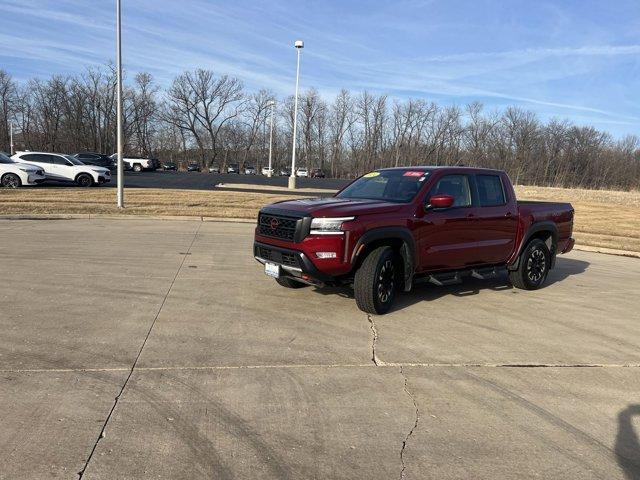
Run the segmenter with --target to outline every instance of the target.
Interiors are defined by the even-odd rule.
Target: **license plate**
[[[280,274],[280,266],[276,264],[270,263],[265,263],[265,274],[272,277],[277,278],[279,278]]]

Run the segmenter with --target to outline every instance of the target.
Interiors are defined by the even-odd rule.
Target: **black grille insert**
[[[262,235],[289,241],[293,241],[295,237],[297,222],[298,219],[284,216],[262,213],[259,216],[259,233]]]
[[[257,246],[257,253],[260,258],[277,263],[288,266],[299,268],[300,265],[297,256],[293,253],[283,252],[265,247],[261,246]]]

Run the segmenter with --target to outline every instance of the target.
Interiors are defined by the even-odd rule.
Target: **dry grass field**
[[[0,215],[23,214],[107,214],[181,216],[199,216],[241,218],[254,218],[261,206],[279,200],[290,198],[285,190],[280,194],[265,194],[258,191],[238,192],[220,190],[209,191],[153,189],[126,189],[126,209],[121,213],[115,206],[115,190],[108,188],[81,189],[77,188],[24,189],[17,190],[0,189]],[[601,191],[540,187],[518,186],[517,192],[520,199],[571,202],[575,209],[575,236],[577,244],[640,252],[640,192]]]

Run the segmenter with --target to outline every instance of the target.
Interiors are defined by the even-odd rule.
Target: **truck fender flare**
[[[351,260],[352,265],[355,266],[364,247],[374,242],[382,240],[400,240],[402,244],[399,250],[404,266],[404,291],[407,292],[411,290],[413,278],[416,266],[416,249],[415,242],[411,233],[407,228],[401,227],[380,227],[368,231],[359,238],[352,251]]]
[[[547,245],[551,254],[551,268],[555,265],[555,261],[557,252],[558,230],[556,224],[550,221],[543,221],[532,224],[524,235],[517,252],[514,261],[508,265],[508,270],[515,270],[519,267],[520,257],[522,252],[533,236],[540,232],[551,232],[551,245]]]

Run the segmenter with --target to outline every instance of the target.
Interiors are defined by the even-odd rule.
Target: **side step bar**
[[[471,276],[478,279],[483,280],[495,278],[497,274],[497,269],[494,267],[488,267],[490,268],[479,269],[475,269],[471,270]]]
[[[462,283],[462,278],[465,276],[470,276],[477,279],[484,280],[495,278],[498,274],[498,268],[494,267],[486,267],[484,268],[474,269],[451,272],[433,274],[414,280],[414,283],[420,283],[427,282],[439,286],[445,286],[458,284]]]

